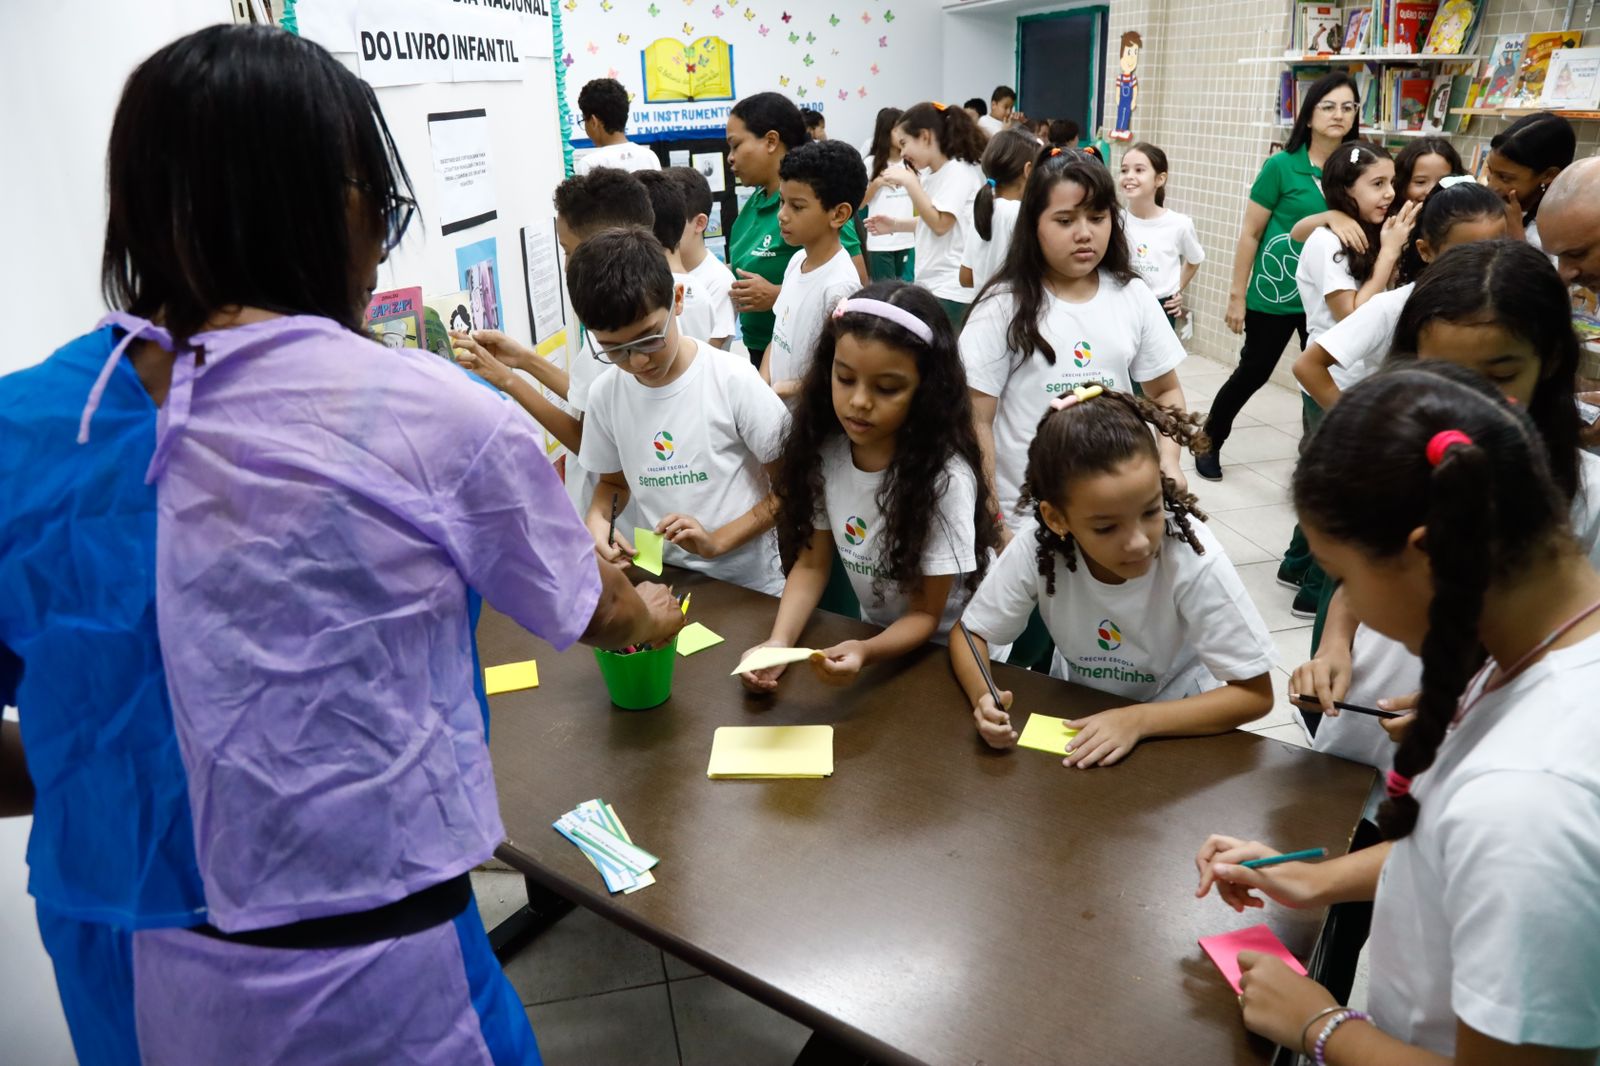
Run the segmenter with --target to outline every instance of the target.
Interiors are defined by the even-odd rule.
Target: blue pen
[[[1274,856],[1245,861],[1239,864],[1245,868],[1256,869],[1291,862],[1312,860],[1326,858],[1328,854],[1327,848],[1313,848]]]

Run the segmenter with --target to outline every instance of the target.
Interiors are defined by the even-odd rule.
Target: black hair
[[[1526,412],[1546,443],[1551,474],[1563,494],[1570,500],[1580,488],[1579,423],[1573,394],[1580,350],[1572,326],[1569,293],[1548,258],[1525,242],[1505,239],[1456,246],[1439,258],[1419,280],[1398,319],[1388,362],[1402,362],[1416,357],[1423,327],[1434,321],[1493,324],[1526,341],[1541,358],[1541,373]]]
[[[627,91],[619,81],[611,78],[593,79],[585,84],[578,95],[578,106],[581,117],[595,117],[608,133],[619,133],[625,130],[629,116],[630,103]]]
[[[790,150],[808,142],[811,138],[800,110],[790,99],[776,92],[762,92],[739,100],[730,111],[730,116],[738,118],[754,137],[760,138],[771,132],[776,132],[781,143]]]
[[[790,181],[808,185],[825,211],[841,204],[848,204],[853,214],[862,202],[867,184],[865,165],[858,151],[844,141],[828,140],[811,142],[787,153],[780,163],[779,176],[781,181]]]
[[[1046,595],[1055,595],[1055,560],[1062,557],[1069,571],[1076,572],[1075,538],[1058,535],[1044,522],[1041,504],[1047,502],[1064,514],[1071,485],[1083,477],[1109,473],[1139,455],[1159,465],[1159,453],[1155,434],[1160,434],[1197,453],[1209,449],[1209,442],[1200,426],[1202,416],[1114,390],[1103,390],[1102,394],[1061,409],[1050,408],[1039,423],[1029,448],[1026,473],[1018,504],[1019,513],[1031,505],[1036,522],[1036,555],[1040,575],[1046,579]],[[1164,507],[1168,513],[1167,535],[1184,540],[1197,554],[1205,553],[1189,520],[1206,521],[1194,495],[1180,488],[1163,472],[1160,476]]]
[[[963,105],[964,108],[974,111],[981,117],[988,115],[988,103],[981,98],[974,97],[967,100]]]
[[[823,113],[811,108],[801,108],[801,114],[805,125],[808,131],[813,131],[820,127],[825,127],[826,120]]]
[[[284,31],[260,25],[212,26],[177,39],[143,61],[128,78],[116,110],[107,151],[108,212],[100,280],[106,304],[145,318],[159,315],[177,343],[184,344],[221,308],[235,306],[324,317],[361,331],[371,275],[356,269],[372,248],[398,239],[398,218],[413,205],[408,179],[371,88],[319,45]],[[364,218],[352,223],[351,202],[357,196]]]
[[[1515,578],[1565,537],[1565,512],[1537,436],[1511,406],[1486,394],[1471,372],[1443,366],[1424,372],[1420,367],[1388,368],[1346,390],[1306,446],[1292,479],[1293,498],[1302,522],[1376,560],[1395,558],[1407,545],[1414,530],[1423,528],[1433,590],[1422,648],[1422,691],[1415,722],[1394,753],[1394,772],[1409,780],[1429,769],[1455,714],[1458,700],[1483,657],[1478,631],[1489,584]],[[1402,839],[1413,830],[1420,807],[1410,794],[1387,800],[1379,811],[1379,825],[1388,839]],[[1451,446],[1436,467],[1426,454],[1434,435],[1449,430],[1464,432],[1473,443]]]
[[[1003,265],[975,298],[973,308],[990,296],[1008,292],[1015,296],[1016,309],[1005,336],[1009,350],[1024,353],[1037,353],[1053,366],[1057,355],[1039,325],[1048,308],[1047,264],[1038,234],[1040,220],[1048,207],[1055,185],[1069,181],[1083,189],[1088,206],[1109,214],[1111,233],[1099,268],[1124,285],[1135,279],[1113,181],[1105,165],[1084,151],[1047,147],[1041,150],[1023,193],[1014,235]]]
[[[931,131],[941,153],[948,158],[977,164],[983,153],[986,142],[985,136],[972,117],[962,109],[932,102],[921,102],[906,110],[898,123],[913,138],[925,130]]]
[[[681,166],[667,167],[663,172],[675,181],[684,200],[686,219],[691,219],[700,215],[710,215],[714,202],[708,181],[705,176],[693,167]]]
[[[602,167],[567,179],[557,186],[553,197],[555,209],[566,225],[581,240],[602,229],[624,226],[653,227],[654,215],[650,195],[635,175],[619,169]]]
[[[1054,119],[1049,122],[1047,139],[1049,143],[1057,147],[1070,148],[1077,147],[1081,132],[1081,127],[1079,123],[1070,119]]]
[[[1437,256],[1451,229],[1461,223],[1479,219],[1504,217],[1504,204],[1492,190],[1471,180],[1463,180],[1451,185],[1436,185],[1424,199],[1398,263],[1397,276],[1399,285],[1416,281],[1428,267],[1418,247],[1420,241],[1426,239]]]
[[[974,202],[973,217],[975,231],[985,241],[992,240],[994,205],[999,186],[1012,184],[1023,178],[1029,164],[1033,162],[1039,150],[1037,138],[1019,129],[1004,129],[992,136],[982,156],[981,167],[989,182],[977,192]]]
[[[1356,118],[1342,140],[1347,142],[1359,138],[1360,89],[1353,77],[1345,71],[1335,71],[1321,77],[1307,89],[1284,150],[1291,153],[1309,145],[1312,136],[1311,124],[1317,105],[1332,91],[1338,88],[1348,88],[1353,93],[1356,106]]]
[[[1381,223],[1373,223],[1364,218],[1352,194],[1351,190],[1369,168],[1379,162],[1392,160],[1390,154],[1381,146],[1365,141],[1345,143],[1325,160],[1321,184],[1323,195],[1329,209],[1341,211],[1355,221],[1367,234],[1367,248],[1358,252],[1346,246],[1339,254],[1357,284],[1363,284],[1371,277],[1381,245]]]
[[[1431,155],[1438,155],[1446,161],[1452,175],[1465,174],[1465,168],[1458,152],[1448,139],[1438,136],[1425,136],[1409,142],[1394,158],[1396,196],[1389,210],[1390,215],[1397,214],[1407,200],[1407,192],[1417,161]]]
[[[953,530],[936,531],[929,519],[938,512],[929,492],[946,492],[945,470],[954,457],[966,466],[979,487],[985,482],[968,389],[953,327],[929,291],[898,280],[876,281],[851,298],[879,300],[903,309],[930,327],[933,339],[929,345],[892,320],[857,312],[827,319],[801,387],[772,484],[778,503],[776,526],[785,574],[810,542],[824,492],[820,457],[828,443],[845,435],[831,400],[835,349],[840,336],[878,341],[913,355],[920,378],[877,497],[886,533],[879,543],[879,576],[874,579],[875,592],[888,582],[908,594],[922,578],[919,566],[927,548],[945,537],[953,541]],[[999,550],[999,532],[983,491],[978,491],[971,520],[974,524],[976,565],[962,584],[975,591],[986,570],[991,549]]]
[[[883,171],[889,163],[890,157],[894,150],[893,133],[903,114],[901,109],[894,107],[886,107],[879,110],[876,117],[871,149],[872,167],[868,180],[875,180]]]
[[[1576,152],[1576,137],[1574,129],[1566,118],[1553,112],[1544,111],[1521,117],[1491,139],[1490,148],[1512,162],[1539,174],[1553,168],[1561,171],[1572,163]],[[1542,192],[1529,203],[1523,204],[1525,225],[1535,218]]]
[[[647,231],[636,227],[606,229],[584,241],[567,260],[567,284],[573,308],[581,323],[590,330],[617,330],[633,324],[663,308],[673,308],[675,283],[659,242]]]
[[[681,241],[687,221],[687,211],[681,187],[671,176],[658,170],[645,170],[634,174],[635,178],[644,186],[651,202],[653,215],[651,231],[661,245],[669,251],[676,251]]]
[[[465,305],[459,304],[450,313],[449,327],[453,330],[457,328],[455,324],[458,316],[465,325],[460,328],[471,329],[473,325],[469,309]]]
[[[997,103],[1005,99],[1010,99],[1014,102],[1016,99],[1016,93],[1014,89],[1006,85],[1000,85],[993,90],[990,100],[991,103]]]
[[[1124,152],[1124,160],[1127,153],[1137,151],[1144,155],[1149,162],[1154,173],[1163,176],[1169,175],[1169,161],[1165,151],[1147,141],[1131,144]],[[1164,206],[1166,198],[1166,188],[1164,184],[1156,188],[1154,202],[1159,206]]]

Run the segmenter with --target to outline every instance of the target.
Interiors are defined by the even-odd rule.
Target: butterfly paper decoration
[[[794,44],[800,40],[798,33],[791,32],[788,36],[789,43]]]
[[[630,40],[630,35],[625,33],[619,33],[617,39],[618,44],[623,45],[627,45]]]
[[[895,16],[891,9],[884,12],[883,18],[886,23],[891,23],[895,20]]]
[[[758,34],[765,38],[770,32],[770,28],[763,24],[758,27]]]
[[[779,77],[780,87],[788,87],[791,81],[790,77],[786,75],[783,75]]]
[[[816,37],[814,33],[808,33],[806,39],[808,45],[814,44],[816,41]]]
[[[872,21],[872,17],[869,12],[863,11],[860,17],[863,24],[868,24]]]
[[[566,0],[564,7],[569,13],[575,11],[577,7],[577,0]]]
[[[685,37],[693,37],[694,27],[686,21],[682,27],[682,32]]]
[[[848,100],[849,94],[847,90],[841,89],[837,93],[839,100],[844,101]]]
[[[725,16],[725,12],[722,7],[719,5],[713,7],[712,12],[713,16],[719,19]]]
[[[612,0],[602,0],[601,5],[603,11],[610,12],[613,8]]]
[[[837,27],[840,23],[841,20],[834,14],[830,14],[829,21],[830,26]]]
[[[781,14],[782,22],[789,23],[792,19],[792,15],[786,11]]]
[[[592,55],[597,54],[599,50],[598,46],[592,41],[587,44],[587,51]]]
[[[807,91],[804,87],[800,87],[796,90],[798,98],[804,99],[807,95]]]
[[[574,57],[569,52],[563,56],[562,62],[565,67],[569,68],[574,65],[575,61]]]
[[[814,58],[808,53],[803,58],[803,64],[808,68],[814,65]]]
[[[888,36],[880,36],[878,40],[879,46],[881,48],[888,48]]]
[[[613,80],[618,80],[619,73],[615,67],[608,69],[607,77]]]
[[[876,64],[872,64],[870,68],[870,72],[874,75],[880,74],[880,67]]]
[[[745,14],[746,21],[754,21],[756,17],[755,9],[746,9]]]
[[[868,94],[868,91],[865,86],[861,86],[857,91],[859,98],[866,98]]]
[[[687,63],[685,69],[687,74],[694,74],[697,70],[697,64],[693,63]]]
[[[659,16],[660,12],[660,8],[652,2],[647,9],[648,14],[653,18]]]
[[[816,87],[820,89],[826,87],[826,79],[819,76],[816,80]]]

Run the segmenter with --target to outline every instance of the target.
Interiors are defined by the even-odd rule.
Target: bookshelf
[[[1556,110],[1519,106],[1517,107],[1490,107],[1452,108],[1451,113],[1456,115],[1516,118],[1548,110],[1569,120],[1600,120],[1600,110]]]
[[[1368,139],[1414,139],[1431,136],[1451,136],[1432,129],[1400,130],[1387,129],[1376,127],[1362,126],[1359,131],[1361,136]],[[1292,128],[1293,123],[1280,120],[1256,123],[1257,129],[1288,130]]]
[[[1281,64],[1290,66],[1313,65],[1333,65],[1359,63],[1396,64],[1414,65],[1427,62],[1449,63],[1481,61],[1485,57],[1471,54],[1449,55],[1426,53],[1398,54],[1379,54],[1336,53],[1321,55],[1287,55],[1240,58],[1237,62],[1241,65],[1258,65]]]

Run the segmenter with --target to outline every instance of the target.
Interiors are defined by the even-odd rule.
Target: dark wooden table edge
[[[798,998],[781,991],[746,972],[724,964],[693,945],[661,932],[614,904],[610,896],[600,894],[542,866],[508,840],[497,849],[495,856],[515,869],[528,880],[574,904],[583,907],[778,1012],[862,1056],[876,1066],[927,1066],[920,1059],[912,1058]]]

